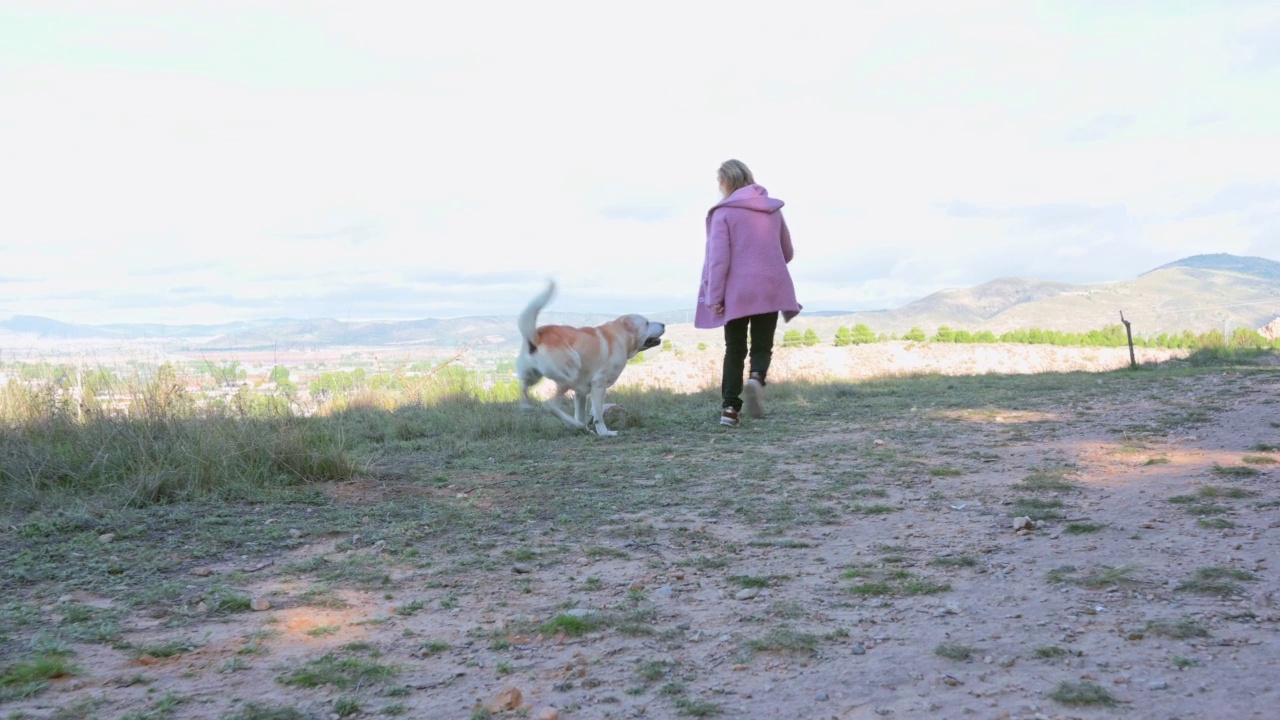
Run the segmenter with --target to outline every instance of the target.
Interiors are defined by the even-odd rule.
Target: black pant
[[[730,320],[724,327],[725,341],[725,353],[722,380],[722,407],[731,407],[739,411],[743,404],[741,397],[744,383],[744,366],[748,353],[748,334],[750,338],[750,373],[757,373],[763,383],[770,364],[779,313],[772,312]]]

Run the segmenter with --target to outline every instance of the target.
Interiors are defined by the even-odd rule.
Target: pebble
[[[289,536],[293,538],[298,538],[303,534],[300,530],[296,528],[291,528],[288,532]]]
[[[105,544],[113,542],[116,536],[114,533],[107,533],[99,536],[98,541]]]
[[[829,696],[827,692],[821,691],[816,695],[816,700],[820,702],[824,702],[829,700]]]
[[[558,709],[548,706],[541,708],[535,717],[535,720],[558,720],[559,716]]]
[[[590,559],[586,557],[579,557],[576,562],[580,566],[585,566],[590,564]]]
[[[271,605],[268,599],[260,597],[251,599],[251,609],[254,611],[265,611],[270,609]]]
[[[1022,530],[1030,530],[1034,529],[1035,525],[1034,521],[1030,518],[1026,516],[1022,516],[1014,519],[1013,522],[1013,528],[1015,531]]]
[[[852,648],[852,654],[857,655],[864,655],[866,652],[866,648],[861,644],[855,644]]]
[[[513,572],[517,574],[528,574],[533,572],[533,568],[531,565],[520,563],[516,563],[512,568]]]
[[[673,590],[672,586],[668,585],[665,585],[658,588],[654,591],[654,596],[661,599],[666,599],[671,597]]]
[[[1163,680],[1154,680],[1147,684],[1148,689],[1153,690],[1164,690],[1168,688],[1168,683]]]
[[[756,597],[759,593],[758,588],[745,588],[735,593],[735,599],[740,600],[749,600]]]
[[[589,616],[595,613],[595,610],[588,608],[573,608],[566,611],[564,614],[572,617],[579,618]]]

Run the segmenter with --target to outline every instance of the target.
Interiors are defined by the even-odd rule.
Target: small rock
[[[261,597],[256,597],[251,600],[251,610],[260,612],[268,610],[271,606],[271,605],[268,599]]]
[[[873,442],[873,446],[878,447],[885,445],[885,441],[881,439],[875,439]]]
[[[540,709],[535,717],[535,720],[558,720],[559,716],[558,709],[548,706]]]
[[[581,618],[589,616],[595,613],[595,611],[589,608],[573,608],[566,611],[564,614],[576,618]]]
[[[208,605],[203,601],[199,601],[195,607],[195,611],[199,613],[207,613],[209,609]]]
[[[855,644],[852,648],[852,654],[857,655],[864,655],[866,652],[866,648],[861,644]]]
[[[749,600],[756,597],[759,593],[758,588],[745,588],[735,593],[735,599],[740,601],[745,600]]]
[[[667,599],[671,597],[673,590],[672,586],[668,585],[665,585],[658,588],[654,591],[654,596],[661,599]]]
[[[289,536],[295,539],[301,537],[302,533],[299,529],[295,528],[291,528],[288,532]]]
[[[1164,690],[1168,688],[1168,683],[1163,680],[1154,680],[1147,684],[1148,689],[1153,690]]]
[[[1013,519],[1013,530],[1017,531],[1022,530],[1030,530],[1034,529],[1035,525],[1034,521],[1030,518],[1026,516],[1021,516]]]
[[[518,563],[512,566],[513,572],[517,574],[528,574],[533,572],[534,568],[530,565],[522,563]]]
[[[500,713],[515,709],[520,706],[522,698],[522,693],[518,688],[512,687],[508,687],[503,689],[488,699],[484,704],[484,709],[491,713]]]
[[[816,700],[820,702],[824,702],[829,700],[829,696],[827,692],[821,690],[816,696]]]
[[[114,533],[107,533],[99,536],[98,541],[105,544],[113,542],[116,536]]]
[[[629,590],[634,591],[639,591],[644,590],[645,586],[642,582],[634,582],[629,586]]]
[[[585,566],[590,564],[590,559],[586,557],[579,557],[576,562],[580,566]]]
[[[213,574],[213,569],[208,567],[200,567],[192,570],[192,574],[198,577],[207,577]]]

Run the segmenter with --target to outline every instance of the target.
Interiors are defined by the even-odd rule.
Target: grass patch
[[[1086,706],[1099,705],[1109,707],[1114,706],[1118,701],[1106,689],[1096,683],[1087,681],[1075,682],[1066,681],[1059,684],[1049,697],[1057,702],[1070,706]]]
[[[10,665],[0,668],[0,702],[7,702],[31,697],[39,694],[47,687],[49,680],[78,674],[79,670],[68,658],[64,652],[47,652],[20,660]]]
[[[1245,570],[1215,566],[1208,566],[1196,569],[1192,575],[1177,586],[1177,590],[1192,592],[1199,594],[1225,596],[1237,594],[1243,589],[1236,581],[1252,582],[1258,579],[1254,573]]]
[[[331,686],[343,690],[385,682],[399,673],[399,668],[359,658],[340,658],[332,654],[327,654],[319,658],[307,661],[304,665],[278,677],[277,681],[285,685],[306,688],[314,688],[322,686]]]
[[[919,577],[903,569],[886,570],[874,568],[851,568],[843,573],[842,577],[846,579],[856,579],[861,581],[847,588],[849,593],[862,597],[932,595],[952,590],[949,583],[936,583]]]
[[[773,652],[792,653],[799,652],[815,654],[822,639],[816,634],[801,632],[786,626],[781,626],[771,630],[763,636],[743,642],[743,648],[749,654],[764,652]]]
[[[934,654],[943,658],[955,661],[969,661],[973,657],[974,649],[970,646],[959,644],[943,643],[935,647]]]
[[[872,504],[868,505],[856,504],[851,507],[851,511],[869,515],[877,515],[893,513],[901,509],[901,508],[885,504]]]
[[[292,707],[267,705],[251,701],[240,708],[235,714],[226,716],[221,720],[311,720],[311,716],[304,713]]]
[[[1261,473],[1256,468],[1245,466],[1226,466],[1215,463],[1212,471],[1214,475],[1221,477],[1235,479],[1242,479],[1255,477]]]
[[[1080,489],[1078,485],[1065,479],[1064,474],[1058,471],[1039,470],[1034,472],[1019,482],[1012,484],[1013,489],[1026,492],[1061,492],[1076,491]]]
[[[1247,464],[1256,465],[1267,465],[1280,463],[1280,460],[1269,456],[1259,455],[1247,455],[1242,458],[1242,461]]]
[[[725,579],[730,583],[745,588],[762,588],[773,587],[788,579],[789,576],[780,575],[760,576],[736,575],[731,575]]]
[[[934,477],[956,477],[961,476],[965,473],[962,470],[948,466],[930,468],[929,474]]]
[[[176,657],[191,651],[199,647],[199,643],[186,639],[172,639],[160,643],[138,646],[131,648],[131,654],[135,657],[167,658]]]
[[[1207,516],[1224,514],[1231,511],[1231,507],[1224,505],[1212,503],[1197,503],[1186,506],[1187,513],[1194,516]]]
[[[675,706],[680,715],[691,717],[708,717],[720,714],[722,710],[719,706],[708,701],[696,700],[681,696],[674,701]]]
[[[1280,445],[1265,443],[1258,443],[1251,447],[1250,449],[1255,452],[1280,452]],[[1280,427],[1280,424],[1274,423],[1273,422],[1272,427]]]
[[[1137,582],[1130,577],[1136,569],[1128,566],[1114,567],[1103,566],[1086,572],[1079,571],[1075,566],[1067,565],[1049,571],[1047,578],[1049,582],[1059,584],[1063,583],[1070,584],[1094,590],[1116,587],[1131,586]]]
[[[1148,633],[1176,639],[1205,638],[1210,635],[1207,629],[1195,621],[1189,618],[1184,618],[1176,620],[1162,619],[1147,621],[1145,628]]]
[[[1065,506],[1062,500],[1031,497],[1017,498],[1013,503],[1010,517],[1016,517],[1025,516],[1037,521],[1062,519],[1066,516],[1059,510]]]
[[[1196,524],[1201,527],[1212,529],[1229,529],[1236,528],[1237,524],[1224,518],[1202,518],[1197,520]]]
[[[1068,656],[1071,654],[1069,650],[1058,646],[1043,646],[1035,648],[1035,656],[1041,659],[1056,659]]]
[[[174,693],[170,692],[155,702],[148,711],[139,713],[129,713],[121,716],[120,720],[161,720],[170,716],[186,699]]]
[[[1170,459],[1164,456],[1150,457],[1144,463],[1145,466],[1150,466],[1168,464],[1170,463]]]
[[[1094,522],[1083,521],[1067,523],[1062,530],[1069,535],[1079,535],[1097,533],[1107,528],[1105,524]]]
[[[583,614],[559,614],[542,624],[539,629],[544,635],[554,635],[561,633],[573,637],[577,637],[603,628],[605,623],[599,612],[592,612]]]
[[[930,564],[941,567],[976,567],[979,563],[975,557],[968,555],[951,555],[949,556],[939,556],[930,561]]]

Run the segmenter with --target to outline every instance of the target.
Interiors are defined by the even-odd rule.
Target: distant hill
[[[879,333],[902,334],[916,326],[932,334],[940,324],[968,330],[989,330],[998,333],[1025,327],[1081,332],[1120,322],[1121,311],[1139,336],[1186,330],[1201,332],[1216,328],[1261,328],[1280,314],[1280,262],[1257,258],[1218,254],[1192,256],[1144,273],[1133,280],[1095,285],[1073,285],[1017,278],[998,279],[972,288],[943,290],[896,309],[870,313],[857,313],[835,318],[798,318],[793,324],[802,330],[811,327],[822,337],[833,336],[837,327],[864,323]]]
[[[931,334],[941,325],[974,331],[989,330],[998,333],[1020,328],[1087,331],[1119,322],[1122,310],[1139,336],[1186,330],[1201,332],[1215,328],[1260,328],[1280,315],[1280,262],[1257,257],[1209,254],[1188,257],[1153,269],[1129,281],[1090,285],[1075,285],[1024,278],[1001,278],[972,287],[942,290],[895,309],[865,312],[806,312],[786,327],[815,330],[823,340],[833,337],[837,327],[865,323],[878,333],[902,335],[915,326]],[[512,347],[517,344],[514,316],[491,316],[387,322],[347,322],[329,319],[279,319],[211,325],[172,326],[152,324],[76,325],[34,316],[16,316],[0,320],[0,338],[39,338],[43,341],[161,341],[187,349],[233,350],[314,348],[328,346],[392,346],[457,347],[462,345]],[[650,318],[669,324],[668,337],[679,344],[706,341],[708,333],[691,328],[692,310],[653,313]],[[585,326],[596,325],[616,317],[608,314],[549,312],[542,315],[541,322]]]
[[[1155,273],[1166,269],[1182,267],[1230,272],[1271,280],[1280,280],[1280,262],[1258,257],[1232,255],[1225,253],[1204,254],[1187,257],[1159,267],[1145,274]]]

